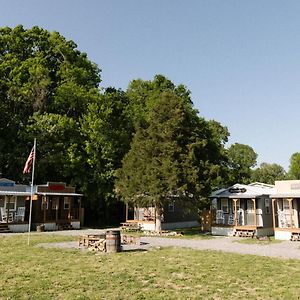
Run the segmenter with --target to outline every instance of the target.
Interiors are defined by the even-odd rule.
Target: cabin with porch
[[[273,219],[275,239],[284,240],[300,241],[300,180],[283,180],[281,181],[275,181],[275,194],[272,195]]]
[[[48,182],[46,185],[35,185],[32,209],[32,222],[33,226],[43,225],[45,230],[79,229],[83,219],[82,194],[75,193],[75,187],[68,186],[64,183],[60,182]]]
[[[42,224],[45,230],[58,230],[75,228],[78,229],[83,222],[84,211],[82,203],[82,199],[83,195],[75,192],[75,188],[68,186],[64,183],[58,182],[49,182],[44,185],[35,185],[33,189],[31,230]],[[18,184],[11,180],[4,178],[0,178],[0,232],[27,232],[29,228],[30,199],[31,197],[31,186]]]
[[[18,184],[11,180],[4,178],[0,178],[0,232],[23,232],[28,231],[28,211],[26,211],[26,201],[30,195],[26,185]]]
[[[214,216],[212,219],[212,226],[211,230],[213,235],[238,236],[243,236],[247,237],[273,235],[273,230],[271,196],[274,192],[274,186],[272,185],[256,182],[248,185],[236,184],[230,187],[216,191],[212,195],[214,206]]]
[[[172,201],[163,208],[162,220],[161,225],[162,230],[170,230],[174,229],[195,227],[199,226],[199,215],[197,210],[193,207],[184,207],[179,203],[175,201]],[[155,208],[154,206],[136,207],[131,207],[126,204],[126,222],[122,223],[122,227],[129,230],[132,229],[139,229],[147,231],[155,231],[156,215]]]

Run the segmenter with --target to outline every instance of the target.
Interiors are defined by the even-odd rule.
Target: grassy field
[[[138,252],[125,252],[113,254],[97,254],[78,250],[50,249],[36,247],[37,243],[74,240],[74,237],[34,235],[32,237],[32,244],[27,247],[27,236],[0,237],[0,299],[169,299],[299,299],[300,281],[300,261],[275,259],[245,255],[228,254],[219,252],[169,248]]]

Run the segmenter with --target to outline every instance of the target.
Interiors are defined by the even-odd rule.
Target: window
[[[175,210],[175,203],[173,202],[171,203],[169,203],[168,206],[168,212],[174,212]]]
[[[52,200],[52,205],[51,206],[52,210],[57,210],[59,206],[59,198],[57,197],[53,197]]]
[[[64,197],[64,208],[65,210],[69,210],[70,208],[70,201],[71,203],[70,199],[71,201],[70,197]]]
[[[42,199],[41,206],[41,210],[48,210],[48,203],[49,201],[47,197],[45,196],[43,196]]]
[[[221,209],[224,213],[228,213],[228,199],[221,199]]]
[[[5,199],[4,201],[4,196],[0,196],[0,207],[4,207]]]
[[[287,199],[283,199],[283,210],[289,210],[290,209],[289,206],[289,201]]]
[[[5,209],[14,210],[15,212],[16,208],[16,203],[17,205],[16,197],[6,197],[5,202]]]
[[[248,199],[247,202],[247,211],[250,212],[254,212],[254,202],[250,199]]]
[[[266,199],[264,200],[265,206],[265,212],[266,214],[270,214],[271,213],[270,204],[270,199]]]

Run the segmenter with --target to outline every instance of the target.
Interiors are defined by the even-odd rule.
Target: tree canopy
[[[296,152],[291,155],[289,168],[288,173],[288,178],[294,180],[300,179],[300,152]]]
[[[246,184],[251,181],[251,175],[252,169],[256,165],[257,161],[257,155],[252,147],[243,144],[235,143],[229,147],[227,154],[228,156],[228,163],[229,171],[228,169],[229,178],[228,180],[231,185],[238,182]]]
[[[131,143],[129,152],[124,156],[122,168],[118,172],[116,186],[117,191],[126,201],[138,205],[153,204],[156,208],[157,220],[160,220],[164,205],[174,200],[188,202],[194,201],[194,203],[199,205],[201,197],[208,196],[211,190],[212,183],[218,176],[218,172],[220,168],[219,159],[222,154],[218,153],[225,138],[217,138],[217,129],[221,130],[221,125],[216,123],[210,123],[199,117],[190,100],[188,91],[184,92],[184,88],[180,85],[181,93],[178,93],[179,88],[174,85],[167,79],[160,75],[155,77],[153,82],[134,81],[129,87],[128,92],[129,99],[133,98],[131,105],[134,106],[133,112],[138,112],[132,118],[135,125],[135,133]],[[161,227],[158,223],[157,231]]]
[[[262,163],[259,168],[256,168],[252,173],[251,178],[253,182],[261,182],[271,184],[275,184],[276,179],[277,180],[284,180],[286,177],[286,173],[283,167],[279,165],[274,163],[272,164],[266,163]]]

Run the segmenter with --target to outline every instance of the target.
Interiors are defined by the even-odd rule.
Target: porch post
[[[6,204],[7,206],[7,225],[9,223],[9,219],[10,207],[10,197],[13,197],[8,195],[7,198],[8,200]]]
[[[255,200],[257,199],[253,198],[252,197],[254,212],[254,226],[257,227],[256,212],[256,201]]]
[[[272,212],[273,226],[274,234],[275,232],[275,203],[276,199],[272,198]]]
[[[238,225],[237,214],[237,207],[236,202],[237,204],[237,199],[233,199],[234,205],[234,222],[236,227]]]
[[[43,196],[42,198],[43,210],[43,221],[45,225],[46,219],[46,210],[47,200],[47,196]]]
[[[71,219],[71,206],[73,201],[73,197],[69,196],[68,198],[69,200],[69,204],[68,217],[69,222]]]
[[[291,229],[292,227],[293,229],[293,216],[292,203],[293,199],[292,198],[288,198],[290,199],[287,199],[289,203],[290,218]]]

